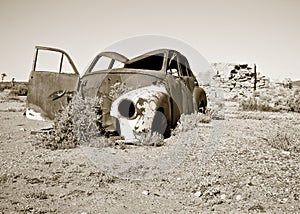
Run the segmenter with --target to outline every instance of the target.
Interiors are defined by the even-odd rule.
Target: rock
[[[288,151],[282,151],[281,153],[286,156],[289,156],[290,154],[290,152]]]
[[[237,195],[236,198],[237,201],[239,201],[243,198],[242,197],[241,195]]]
[[[198,191],[194,193],[194,196],[199,197],[203,194],[199,191]]]
[[[226,198],[226,194],[221,194],[220,196],[221,200],[225,200]]]
[[[141,192],[143,193],[141,194],[148,195],[150,194],[149,191],[145,190]]]
[[[282,198],[284,199],[280,200],[280,203],[285,204],[288,200],[288,198]]]

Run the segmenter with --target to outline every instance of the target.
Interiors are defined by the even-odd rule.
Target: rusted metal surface
[[[181,114],[189,114],[195,112],[201,107],[204,112],[207,104],[206,95],[203,89],[200,88],[196,79],[190,69],[186,58],[176,51],[164,49],[153,51],[129,60],[123,60],[124,67],[113,69],[111,65],[108,70],[92,70],[92,65],[81,79],[80,92],[85,96],[91,97],[98,96],[102,97],[103,101],[103,112],[102,123],[104,128],[109,131],[116,131],[125,138],[127,142],[139,138],[140,134],[149,131],[156,131],[168,137],[171,128],[175,127],[179,119]],[[111,93],[115,90],[115,86],[124,87],[128,89],[114,97]],[[157,114],[161,114],[158,124],[165,120],[167,123],[158,128],[154,120]]]
[[[30,74],[28,87],[27,104],[27,109],[26,114],[28,118],[37,119],[48,119],[52,120],[59,111],[64,107],[65,107],[72,96],[75,92],[77,88],[79,78],[79,74],[77,68],[68,54],[62,50],[54,48],[36,46],[36,53],[33,64],[33,69]],[[49,71],[43,71],[37,70],[36,66],[39,58],[39,50],[51,51],[56,52],[62,55],[59,69],[57,72]],[[61,73],[62,62],[65,57],[68,60],[73,69],[73,73]]]
[[[67,75],[60,72],[58,73],[44,72],[33,70],[30,77],[30,90],[28,106],[36,111],[49,116],[51,120],[59,108],[66,105],[68,96],[65,96],[76,90],[84,97],[101,97],[103,101],[101,106],[102,110],[101,125],[108,132],[116,132],[125,138],[126,141],[132,141],[139,138],[140,134],[145,132],[154,131],[158,132],[166,137],[170,134],[170,129],[176,126],[181,114],[189,114],[199,110],[205,111],[207,103],[205,91],[199,87],[198,83],[189,66],[187,59],[177,51],[165,49],[150,52],[132,59],[128,59],[124,56],[120,54],[112,52],[103,52],[97,55],[81,78],[77,87],[78,77],[78,72]],[[76,67],[67,54],[61,50],[49,48],[42,48],[47,50],[60,52],[68,58],[77,71]],[[106,60],[106,66],[100,68],[99,63],[102,59]],[[35,68],[37,58],[36,56],[33,68]]]

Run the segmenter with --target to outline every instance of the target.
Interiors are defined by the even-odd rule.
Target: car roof
[[[102,52],[97,55],[97,57],[99,57],[104,56],[109,58],[114,59],[123,63],[125,63],[129,61],[130,60],[126,57],[116,52],[110,52],[106,51],[108,52]]]

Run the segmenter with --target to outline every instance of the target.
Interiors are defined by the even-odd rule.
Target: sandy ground
[[[300,114],[288,113],[253,112],[242,112],[237,110],[237,103],[227,102],[225,107],[225,120],[214,120],[209,124],[202,124],[180,132],[166,141],[165,145],[161,147],[138,147],[130,146],[123,148],[86,148],[82,147],[74,149],[52,151],[35,145],[36,136],[31,132],[52,124],[48,122],[34,121],[26,119],[23,115],[25,104],[23,97],[23,102],[17,101],[0,102],[0,131],[0,213],[207,213],[214,212],[221,213],[225,212],[252,213],[262,212],[273,213],[300,213],[300,157],[298,152],[290,152],[272,147],[270,143],[279,132],[291,133],[300,130]]]

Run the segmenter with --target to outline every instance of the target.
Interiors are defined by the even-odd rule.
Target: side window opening
[[[65,55],[64,53],[53,51],[39,49],[38,51],[37,49],[37,54],[36,63],[34,69],[36,71],[46,71],[60,73],[76,73],[72,67],[69,61]]]
[[[178,57],[176,53],[172,53],[174,54],[171,56],[169,56],[168,61],[167,74],[170,74],[175,77],[179,77],[181,75],[179,75],[178,60],[177,62]]]
[[[181,57],[180,61],[180,65],[182,76],[190,76],[188,69],[188,68],[187,64],[188,66],[187,59],[185,57],[181,56],[180,59]]]

